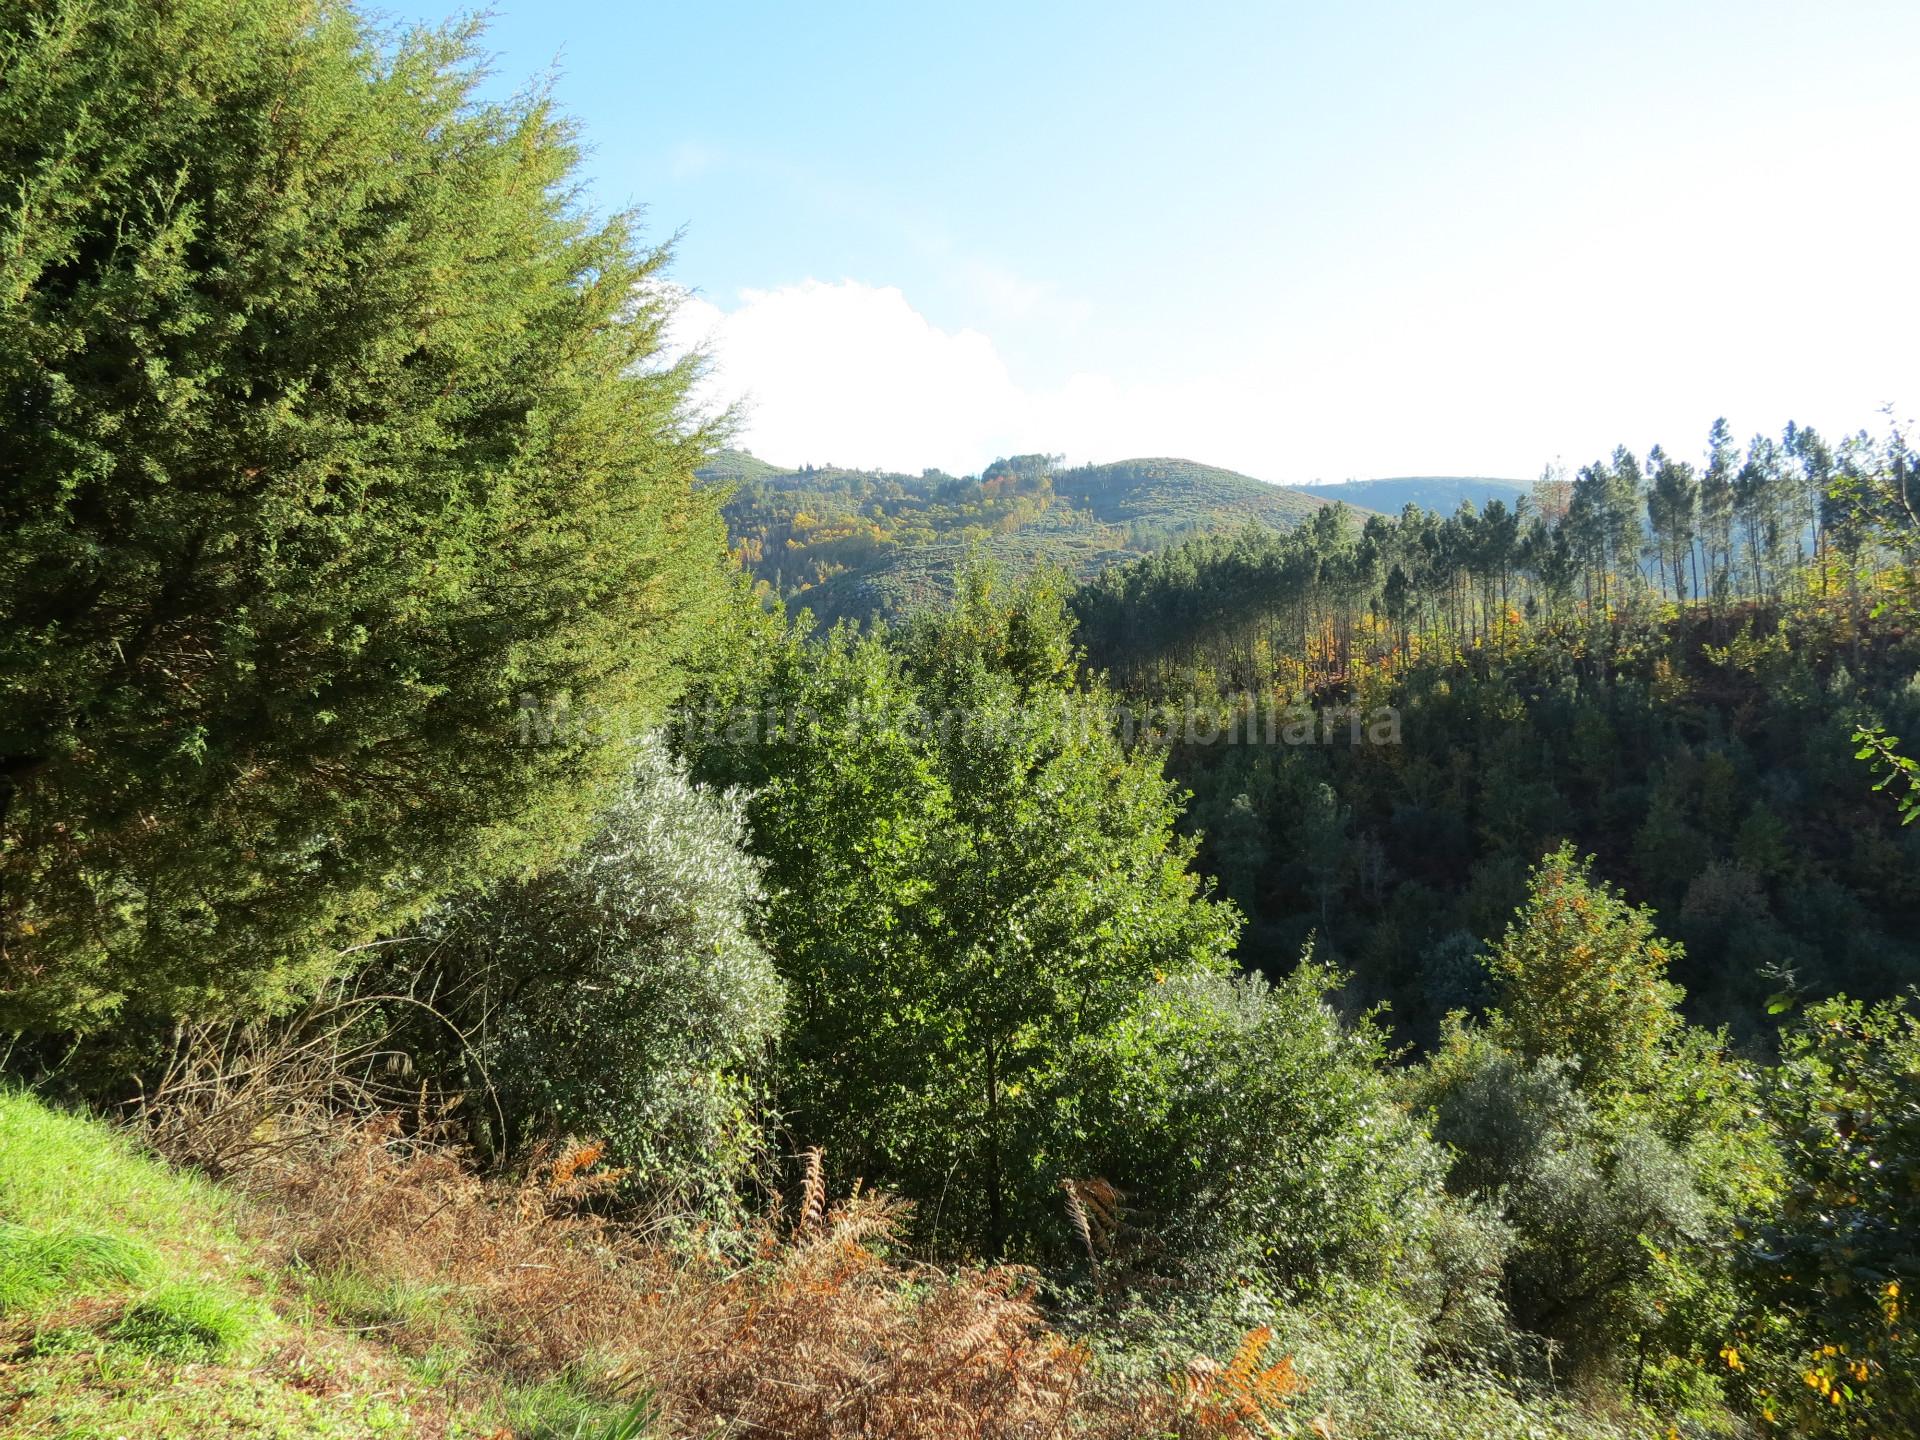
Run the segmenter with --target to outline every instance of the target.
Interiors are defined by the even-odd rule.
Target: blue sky
[[[647,5],[600,0],[498,0],[486,40],[503,90],[546,70],[586,136],[591,194],[601,206],[645,205],[654,234],[683,230],[673,277],[693,292],[680,332],[713,352],[712,402],[743,401],[747,445],[775,461],[975,470],[1001,452],[1047,449],[1079,460],[1176,453],[1289,482],[1402,473],[1534,474],[1555,458],[1577,465],[1619,442],[1691,452],[1719,413],[1744,433],[1797,420],[1835,431],[1874,423],[1879,406],[1920,404],[1920,286],[1912,257],[1920,220],[1920,4],[1906,3],[1304,4]],[[398,20],[446,18],[443,5],[386,6]]]

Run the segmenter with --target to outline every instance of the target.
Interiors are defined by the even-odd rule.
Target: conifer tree
[[[1647,501],[1649,520],[1662,561],[1664,573],[1671,581],[1674,598],[1681,600],[1687,599],[1686,562],[1691,555],[1695,526],[1697,489],[1692,466],[1668,457],[1657,446],[1650,459],[1654,464],[1654,479]]]
[[[1663,1049],[1679,1023],[1679,990],[1665,976],[1678,948],[1659,938],[1652,910],[1634,906],[1591,874],[1592,859],[1579,859],[1569,843],[1545,857],[1534,871],[1527,899],[1495,951],[1491,966],[1500,986],[1500,1024],[1527,1058],[1555,1057],[1577,1061],[1581,1090],[1598,1098],[1655,1090]]]
[[[1780,527],[1779,505],[1780,499],[1778,450],[1774,442],[1765,435],[1755,435],[1749,444],[1746,458],[1733,480],[1735,511],[1745,537],[1751,589],[1756,598],[1766,598],[1770,593],[1770,581],[1777,581],[1772,568]]]
[[[1739,454],[1725,418],[1718,418],[1710,429],[1708,459],[1700,481],[1699,506],[1702,545],[1707,559],[1707,599],[1731,592],[1731,575],[1735,505],[1734,479]]]
[[[630,216],[598,222],[575,208],[573,136],[544,97],[482,104],[473,31],[421,32],[383,49],[344,4],[300,0],[61,1],[0,12],[0,428],[0,1027],[91,1026],[121,1007],[157,1014],[275,1004],[328,970],[340,952],[446,887],[531,862],[579,833],[622,766],[611,738],[656,716],[674,688],[677,658],[723,595],[718,516],[690,475],[710,440],[685,406],[691,368],[662,366],[661,251],[637,245]],[[525,744],[522,696],[596,717]]]

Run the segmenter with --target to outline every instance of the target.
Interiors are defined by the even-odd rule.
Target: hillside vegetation
[[[1705,516],[1691,465],[1657,456],[1651,483],[1625,451],[1583,471],[1549,512],[1532,503],[1342,525],[1337,514],[1285,538],[1254,533],[1189,543],[1094,582],[1075,601],[1092,657],[1127,691],[1271,713],[1296,703],[1394,713],[1393,743],[1367,744],[1344,724],[1309,745],[1172,744],[1169,764],[1197,792],[1191,818],[1208,836],[1204,860],[1254,922],[1242,954],[1271,969],[1315,932],[1414,1033],[1430,1038],[1441,1014],[1476,1001],[1477,943],[1522,899],[1527,865],[1563,838],[1599,855],[1605,872],[1660,909],[1688,947],[1675,964],[1697,1014],[1749,1034],[1765,1028],[1764,1007],[1782,992],[1892,994],[1916,981],[1916,843],[1853,756],[1860,726],[1911,733],[1919,668],[1903,568],[1869,542],[1878,505],[1897,518],[1903,461],[1854,436],[1835,451],[1810,430],[1756,439],[1740,464],[1717,427],[1707,481],[1724,486],[1724,512]],[[1878,472],[1895,488],[1880,497],[1866,477]],[[1697,575],[1712,596],[1688,602]]]
[[[1920,459],[1906,433],[1733,437],[1716,423],[1699,458],[1621,450],[1509,502],[1369,516],[1181,461],[1066,469],[1023,455],[965,477],[778,471],[733,454],[690,401],[699,364],[667,353],[672,296],[633,218],[584,214],[576,139],[541,88],[492,102],[477,28],[389,35],[337,0],[47,0],[0,14],[0,848],[0,1430],[33,1436],[656,1440],[1908,1440],[1919,1432],[1920,1016],[1912,993],[1920,798]]]
[[[391,1121],[316,1117],[283,1088],[294,1074],[256,1051],[253,1089],[227,1090],[215,1105],[197,1088],[146,1109],[152,1127],[130,1134],[0,1091],[0,1432],[40,1440],[201,1440],[211,1436],[283,1440],[483,1440],[661,1440],[670,1435],[1009,1437],[1048,1433],[1069,1418],[1077,1435],[1124,1437],[1140,1422],[1180,1427],[1181,1395],[1117,1381],[1103,1391],[1088,1355],[1042,1325],[1026,1275],[1007,1269],[946,1274],[886,1258],[900,1226],[900,1207],[873,1195],[830,1200],[817,1161],[790,1216],[769,1215],[727,1253],[665,1247],[646,1228],[605,1221],[589,1205],[615,1185],[595,1145],[558,1148],[513,1181],[482,1181],[461,1151]],[[226,1177],[218,1186],[139,1151],[140,1139],[156,1140]],[[1194,1403],[1230,1410],[1246,1400],[1234,1379],[1197,1385]],[[241,1114],[283,1127],[271,1146],[235,1127]]]
[[[1030,455],[996,461],[977,476],[956,477],[929,470],[918,476],[831,468],[782,471],[750,455],[731,450],[700,469],[703,480],[732,490],[724,510],[731,544],[741,563],[783,601],[808,608],[823,621],[894,619],[953,598],[956,576],[970,558],[987,560],[1013,576],[1051,568],[1082,579],[1187,535],[1220,531],[1251,523],[1286,529],[1314,512],[1322,502],[1233,472],[1182,460],[1146,459],[1061,470],[1048,456]]]

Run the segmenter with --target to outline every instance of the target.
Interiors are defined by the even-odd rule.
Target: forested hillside
[[[1600,872],[1657,909],[1686,952],[1674,965],[1696,1017],[1752,1036],[1767,1028],[1767,1007],[1794,993],[1890,995],[1920,980],[1920,842],[1853,757],[1855,729],[1877,725],[1905,735],[1920,721],[1920,654],[1899,568],[1869,541],[1878,519],[1902,514],[1903,463],[1856,436],[1834,451],[1809,429],[1757,440],[1739,457],[1716,426],[1704,472],[1658,453],[1646,468],[1623,451],[1536,503],[1351,523],[1334,510],[1291,536],[1252,532],[1188,543],[1094,582],[1074,601],[1091,658],[1129,695],[1187,699],[1210,715],[1198,741],[1174,736],[1168,764],[1195,793],[1189,823],[1207,836],[1203,862],[1252,919],[1240,953],[1262,969],[1284,968],[1309,934],[1352,969],[1362,994],[1389,1001],[1406,1035],[1430,1042],[1444,1013],[1485,1002],[1481,941],[1522,898],[1528,865],[1563,839],[1599,856]],[[1219,743],[1210,731],[1232,715],[1256,729],[1336,709],[1338,722],[1295,744]],[[1392,743],[1368,743],[1374,716],[1394,713]],[[1345,722],[1348,709],[1370,718],[1364,734]],[[1689,599],[1697,576],[1712,598]]]
[[[895,618],[952,599],[957,573],[971,557],[989,560],[1013,575],[1054,568],[1083,579],[1181,537],[1257,523],[1284,529],[1312,514],[1323,502],[1236,473],[1183,460],[1149,459],[1067,469],[1041,454],[999,459],[977,476],[956,477],[930,470],[918,476],[827,468],[786,472],[742,452],[727,452],[700,469],[703,480],[731,488],[725,511],[734,554],[779,599],[811,609],[821,620]]]

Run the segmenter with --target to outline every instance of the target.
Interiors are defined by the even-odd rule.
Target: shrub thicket
[[[800,630],[774,640],[735,705],[689,736],[703,772],[748,787],[752,846],[768,865],[762,931],[789,987],[791,1026],[783,1051],[781,1106],[802,1142],[832,1142],[858,1172],[919,1202],[926,1235],[947,1246],[1026,1254],[1065,1239],[1058,1182],[1070,1175],[1072,1143],[1062,1130],[1078,1043],[1116,1021],[1158,977],[1225,970],[1236,916],[1204,893],[1188,867],[1192,846],[1173,837],[1177,800],[1152,753],[1126,750],[1109,728],[1101,697],[1075,687],[1073,651],[1056,592],[1042,583],[1005,595],[986,572],[974,572],[955,611],[898,636],[857,638],[841,629],[812,644]]]
[[[695,785],[656,740],[639,745],[632,773],[584,846],[543,873],[450,900],[438,910],[388,979],[431,997],[435,1015],[410,1007],[398,1012],[415,1058],[473,1094],[465,1113],[486,1151],[524,1155],[534,1144],[575,1135],[605,1139],[632,1192],[656,1202],[707,1210],[730,1199],[759,1149],[764,1080],[781,1013],[782,988],[769,957],[749,931],[761,867],[743,851],[740,801]]]

